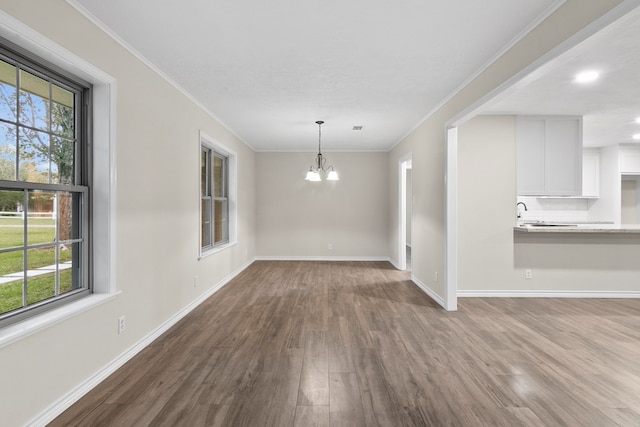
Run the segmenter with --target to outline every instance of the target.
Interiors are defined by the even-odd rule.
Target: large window
[[[236,162],[236,155],[229,149],[202,134],[200,142],[200,255],[206,255],[236,242],[235,238]]]
[[[0,325],[20,319],[79,297],[90,292],[89,273],[89,224],[90,154],[87,140],[88,130],[90,89],[89,85],[8,44],[0,47]]]

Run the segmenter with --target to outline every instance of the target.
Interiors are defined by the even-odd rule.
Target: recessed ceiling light
[[[575,82],[580,83],[589,83],[594,81],[598,79],[599,75],[599,73],[595,71],[584,71],[586,72],[579,73],[575,78]]]
[[[635,134],[633,135],[632,136],[633,140],[638,140],[636,141],[640,140],[640,134]]]
[[[639,124],[640,124],[640,117],[639,117],[635,119],[635,122]]]

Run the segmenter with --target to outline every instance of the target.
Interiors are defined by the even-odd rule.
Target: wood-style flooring
[[[251,266],[56,419],[52,426],[313,426],[640,426],[640,300],[534,299],[459,299],[459,312],[446,312],[409,281],[408,275],[383,262],[260,262]]]

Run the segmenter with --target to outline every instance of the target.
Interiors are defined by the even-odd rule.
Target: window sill
[[[121,291],[107,294],[94,294],[49,311],[12,325],[0,329],[0,348],[4,347],[47,328],[114,299]]]
[[[232,241],[224,245],[209,249],[204,252],[201,252],[199,258],[198,256],[198,260],[202,259],[222,251],[238,244],[238,243],[237,239],[236,241]]]

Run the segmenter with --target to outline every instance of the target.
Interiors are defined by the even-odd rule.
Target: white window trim
[[[117,181],[115,165],[116,161],[116,80],[112,77],[6,13],[0,10],[0,36],[51,63],[85,80],[93,85],[93,209],[93,216],[91,220],[93,224],[93,294],[79,300],[32,317],[16,324],[0,329],[0,347],[7,345],[61,321],[102,304],[114,298],[118,293],[116,286],[116,245]]]
[[[228,169],[227,173],[228,187],[228,223],[229,229],[228,242],[226,243],[203,250],[202,246],[201,237],[198,238],[198,248],[199,254],[198,259],[204,258],[224,250],[237,244],[237,153],[219,142],[202,131],[199,131],[198,162],[200,162],[200,151],[203,146],[226,156]],[[199,218],[198,223],[198,236],[201,236],[201,220],[202,216],[200,195],[202,194],[200,189],[198,193]],[[198,188],[200,188],[200,169],[198,169]]]

